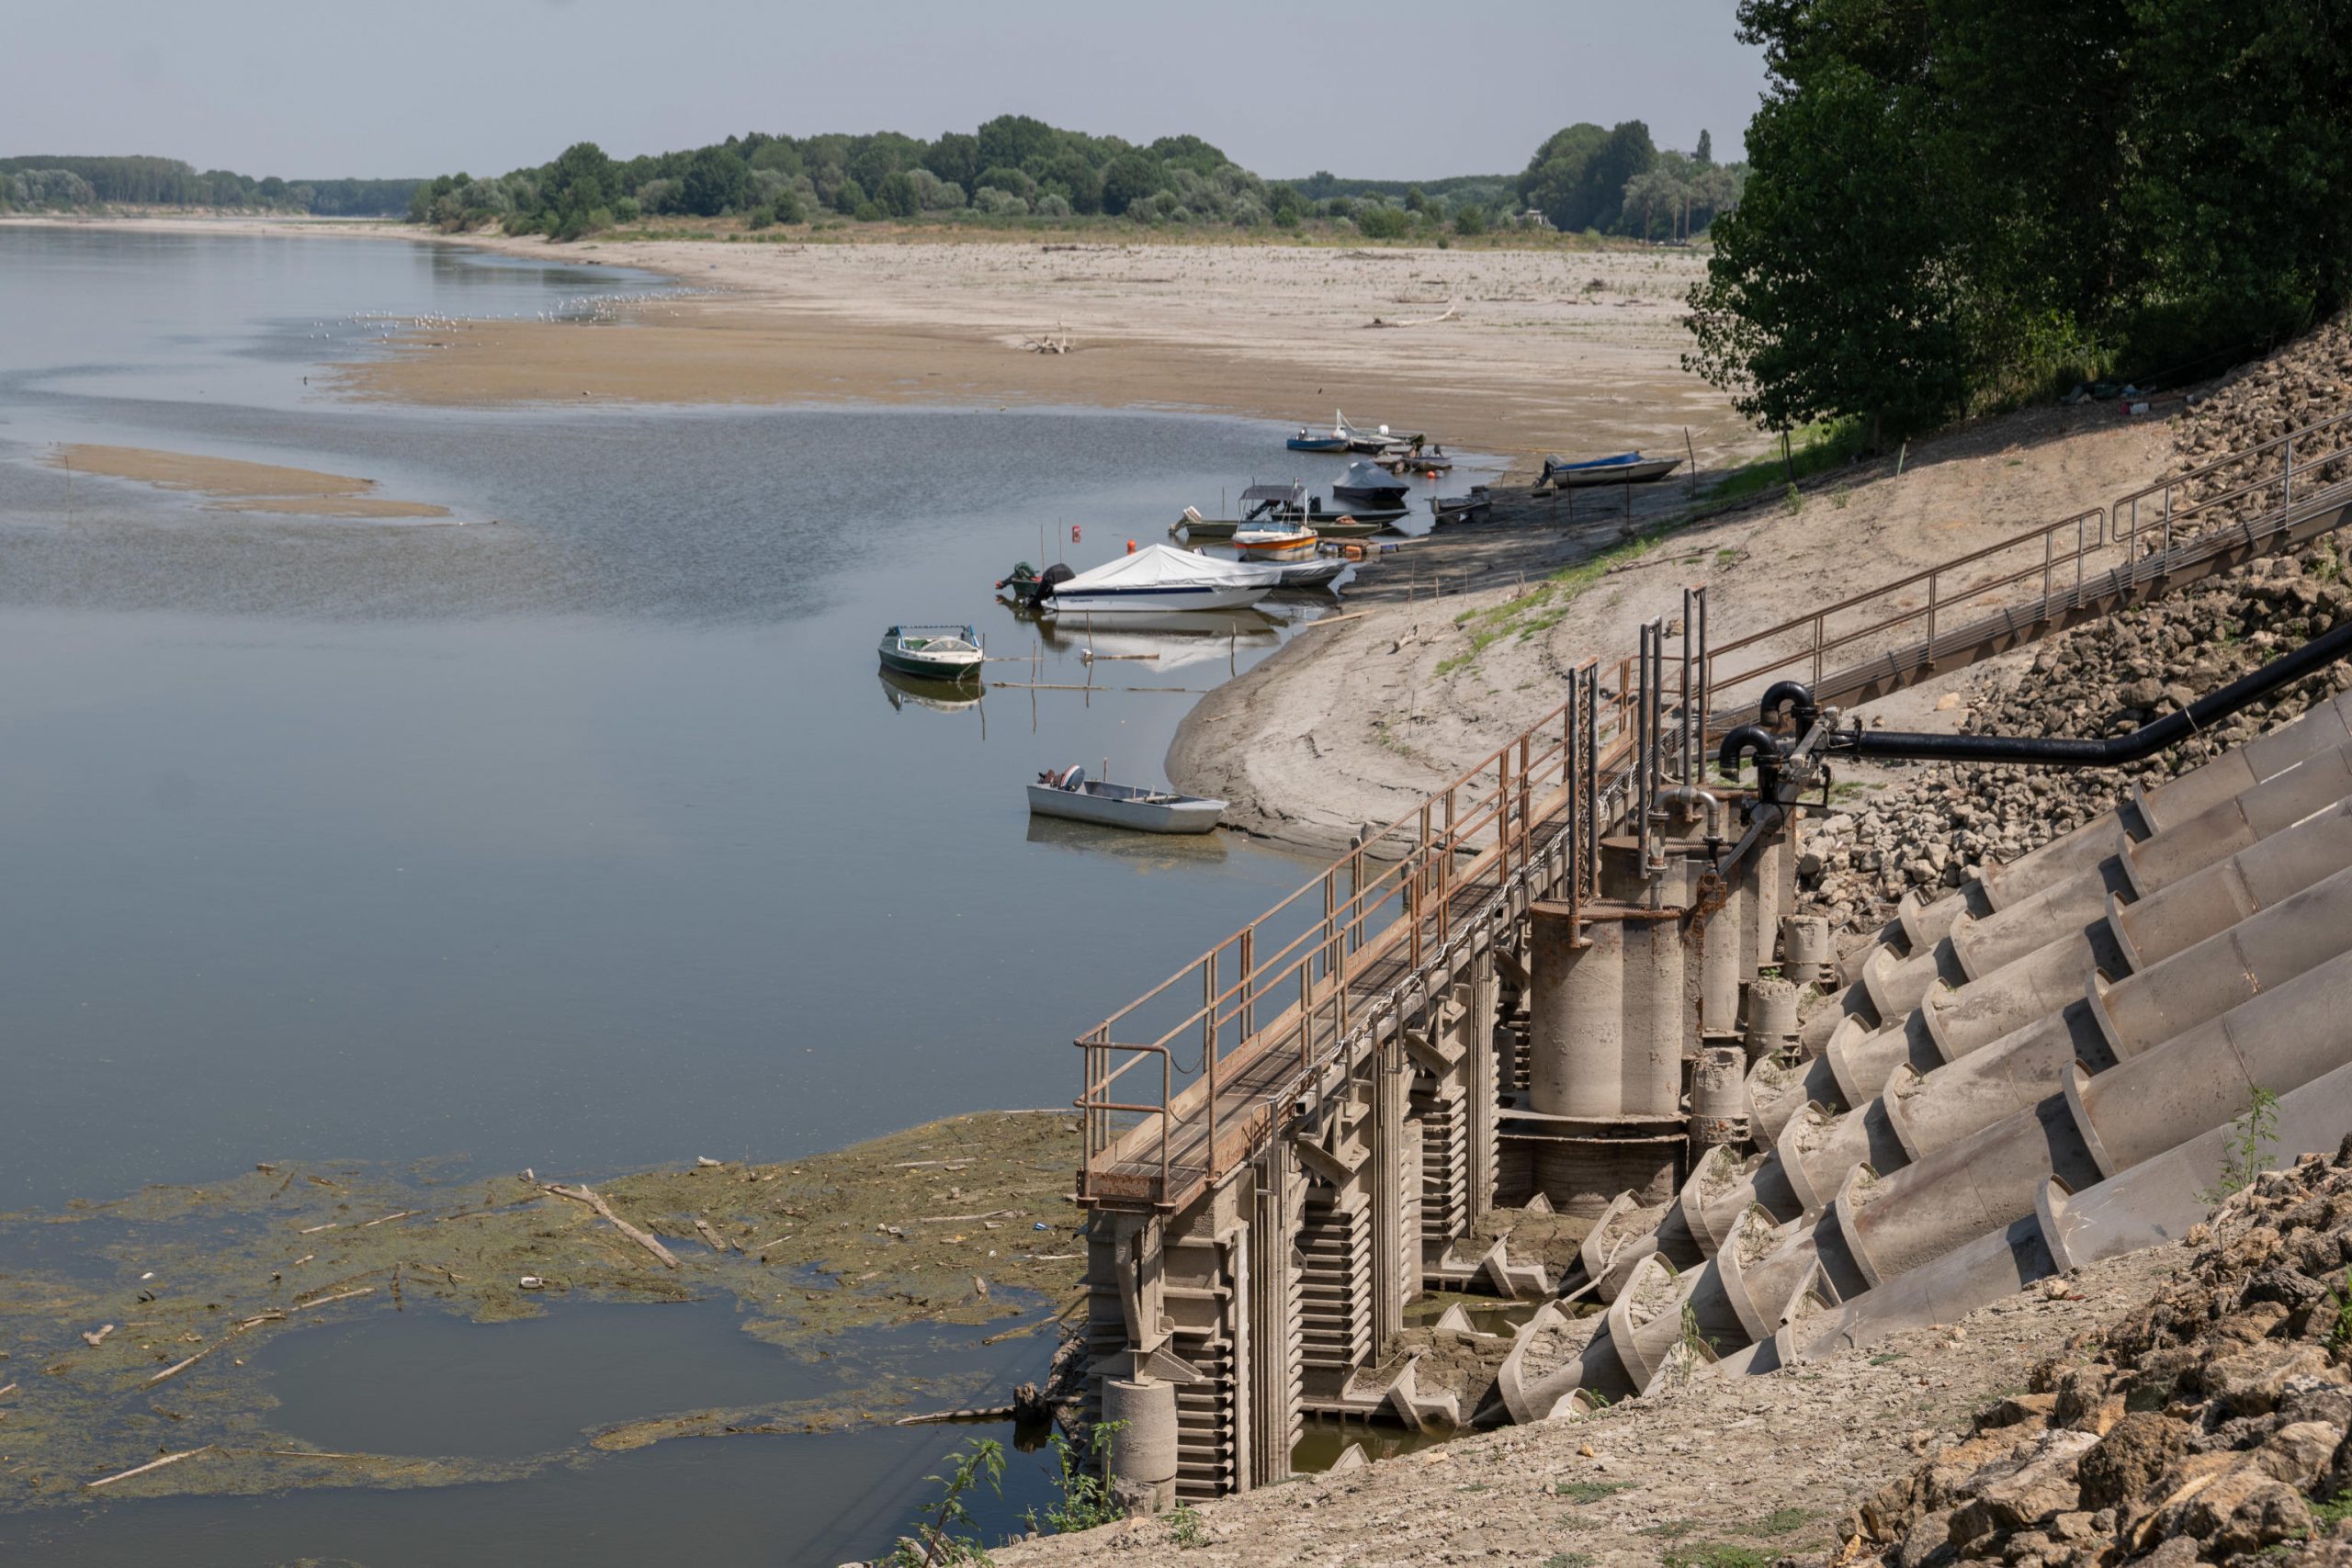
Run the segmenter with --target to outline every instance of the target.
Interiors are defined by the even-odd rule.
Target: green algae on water
[[[719,1410],[658,1411],[582,1433],[576,1446],[522,1460],[322,1452],[271,1428],[276,1402],[251,1357],[278,1337],[394,1312],[437,1310],[487,1324],[560,1311],[565,1299],[652,1302],[731,1297],[746,1334],[802,1355],[853,1329],[922,1322],[1041,1328],[1072,1294],[1083,1251],[1069,1191],[1079,1148],[1073,1123],[1058,1113],[986,1112],[947,1119],[832,1153],[779,1164],[693,1163],[588,1182],[618,1218],[655,1237],[677,1265],[668,1266],[584,1203],[549,1192],[550,1173],[453,1178],[435,1169],[266,1162],[227,1181],[149,1189],[114,1201],[77,1201],[62,1213],[0,1215],[0,1501],[3,1511],[90,1499],[86,1485],[174,1453],[191,1457],[107,1485],[96,1497],[199,1494],[253,1495],[301,1485],[434,1486],[510,1479],[673,1438],[761,1432],[821,1432],[903,1414],[917,1382],[888,1371],[841,1398]]]

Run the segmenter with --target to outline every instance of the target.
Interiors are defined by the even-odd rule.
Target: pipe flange
[[[1906,1164],[1917,1164],[1923,1156],[1923,1151],[1903,1102],[1905,1090],[1925,1082],[1924,1077],[1907,1063],[1899,1066],[1882,1090],[1876,1101],[1905,1156]]]
[[[2123,917],[2125,907],[2111,892],[2107,897],[2105,919],[2110,936],[2123,959],[2127,975],[2139,973],[2144,966],[2137,944],[2133,942]]]
[[[1854,1076],[1847,1050],[1847,1045],[1860,1038],[1871,1038],[1857,1029],[1849,1033],[1842,1025],[1825,1047],[1822,1059],[1837,1083],[1843,1105],[1848,1109],[1858,1108],[1872,1098],[1874,1091],[1861,1085]]]
[[[1614,1197],[1579,1245],[1578,1256],[1588,1280],[1597,1288],[1603,1285],[1611,1261],[1624,1240],[1621,1237],[1613,1243],[1607,1240],[1613,1224],[1634,1205],[1634,1193],[1629,1190]]]
[[[2079,1266],[2067,1244],[2067,1234],[2072,1227],[2068,1209],[2071,1190],[2055,1175],[2047,1178],[2036,1187],[2035,1216],[2041,1238],[2054,1266],[2054,1272],[2064,1275]]]
[[[1718,1145],[1697,1162],[1690,1177],[1678,1192],[1675,1204],[1685,1226],[1704,1258],[1713,1258],[1725,1240],[1714,1234],[1705,1216],[1705,1203],[1699,1191],[1700,1185],[1706,1179],[1710,1166],[1718,1161],[1733,1157],[1728,1145]]]
[[[1869,1252],[1858,1223],[1860,1205],[1855,1201],[1854,1190],[1866,1168],[1859,1166],[1850,1171],[1826,1212],[1826,1220],[1833,1224],[1840,1244],[1870,1289],[1875,1290],[1883,1283],[1883,1277]]]
[[[1783,1180],[1802,1206],[1803,1217],[1810,1218],[1819,1213],[1826,1201],[1811,1178],[1797,1142],[1799,1130],[1806,1117],[1815,1107],[1809,1103],[1784,1122],[1770,1156],[1777,1164]]]
[[[1956,992],[1939,987],[1931,988],[1917,1008],[1922,1025],[1943,1065],[1950,1065],[1967,1053],[1954,1044],[1949,1037],[1943,1015],[1954,1003]]]
[[[2126,1049],[2119,1030],[2112,1020],[2104,997],[2112,985],[2094,965],[2086,976],[2083,1002],[2112,1057],[2119,1064],[2136,1053]]]
[[[2078,1134],[2104,1180],[2120,1174],[2120,1168],[2109,1153],[2091,1119],[2082,1091],[2092,1077],[2086,1065],[2078,1061],[2074,1063],[2064,1082],[2065,1100]]]
[[[1767,1337],[1776,1325],[1757,1310],[1745,1282],[1738,1257],[1741,1240],[1753,1217],[1753,1209],[1744,1210],[1731,1225],[1724,1248],[1714,1259],[1718,1280],[1725,1298],[1751,1344]]]
[[[1883,945],[1871,952],[1861,966],[1860,982],[1879,1019],[1883,1021],[1900,1018],[1909,1009],[1894,1005],[1888,987],[1893,971],[1897,967],[1897,961],[1888,947]]]

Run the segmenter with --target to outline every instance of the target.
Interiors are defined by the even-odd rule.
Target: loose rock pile
[[[1967,693],[1966,732],[2097,737],[2123,733],[2215,689],[2352,614],[2352,590],[2337,544],[2330,538],[2296,559],[2267,560],[2046,643],[2024,672],[1980,678]],[[1876,928],[1909,888],[1957,887],[1984,863],[2012,860],[2113,807],[2134,781],[2168,777],[2290,717],[2352,682],[2352,671],[2340,666],[2242,712],[2206,737],[2127,770],[1932,765],[1856,808],[1826,816],[1808,835],[1798,874],[1813,908],[1846,928]],[[2352,409],[2352,318],[2341,319],[2226,379],[2179,420],[2175,445],[2185,467],[2198,466]],[[2199,482],[2200,495],[2220,493],[2248,480],[2228,466]],[[2266,502],[2253,493],[2205,515],[2215,524]],[[2298,477],[2299,486],[2352,477],[2352,457],[2336,472]]]
[[[1877,1559],[1894,1568],[1996,1560],[2015,1568],[2114,1568],[2120,1564],[2313,1564],[2352,1558],[2352,1138],[2334,1158],[2309,1156],[2291,1170],[2265,1172],[2189,1235],[2198,1249],[2181,1276],[2120,1321],[2034,1368],[2029,1390],[1980,1412],[1973,1437],[1935,1452],[1842,1521],[1840,1563]]]

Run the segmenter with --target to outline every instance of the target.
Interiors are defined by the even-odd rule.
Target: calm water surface
[[[975,622],[997,654],[1037,652],[1036,680],[1083,682],[1082,638],[1046,637],[990,601],[989,582],[1040,550],[1086,567],[1255,478],[1327,480],[1338,464],[1283,454],[1277,427],[1214,418],[990,410],[581,411],[462,415],[337,404],[302,378],[369,349],[386,316],[570,313],[659,281],[604,268],[526,265],[403,242],[156,236],[0,229],[0,971],[10,1118],[0,1208],[40,1208],[286,1159],[463,1157],[489,1168],[594,1173],[697,1156],[785,1158],[969,1108],[1067,1102],[1076,1089],[1072,1035],[1295,886],[1308,867],[1224,834],[1189,844],[1029,823],[1022,786],[1039,768],[1075,761],[1155,781],[1186,694],[997,691],[968,704],[895,688],[876,672],[873,644],[890,622]],[[955,1435],[928,1432],[667,1444],[525,1483],[444,1493],[111,1504],[63,1523],[0,1519],[0,1552],[39,1541],[63,1561],[268,1561],[307,1554],[386,1562],[642,1561],[651,1537],[616,1494],[664,1495],[666,1513],[729,1522],[702,1541],[711,1561],[831,1562],[885,1546]],[[143,446],[353,473],[451,509],[466,527],[241,518],[138,485],[69,475],[43,459],[67,440]],[[1095,666],[1098,683],[1207,687],[1268,653],[1317,603],[1302,599],[1211,629],[1101,639],[1160,660]],[[353,1354],[312,1402],[322,1443],[338,1397],[355,1409],[400,1372]],[[728,1382],[740,1345],[663,1330],[672,1364],[713,1343],[699,1377]]]

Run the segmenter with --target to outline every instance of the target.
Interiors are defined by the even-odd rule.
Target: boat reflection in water
[[[955,681],[932,680],[900,674],[888,670],[877,670],[876,674],[887,699],[894,709],[904,710],[910,706],[957,713],[979,708],[985,687],[978,680]]]
[[[1029,817],[1026,837],[1029,843],[1116,860],[1134,872],[1146,874],[1182,866],[1195,866],[1225,858],[1227,836],[1221,833],[1174,835],[1135,832],[1119,828],[1033,814]]]
[[[1256,607],[1221,611],[1172,611],[1098,615],[1069,615],[1033,623],[1045,651],[1084,659],[1090,650],[1097,660],[1133,661],[1132,674],[1207,664],[1232,664],[1240,649],[1270,648],[1278,643],[1283,622]]]

